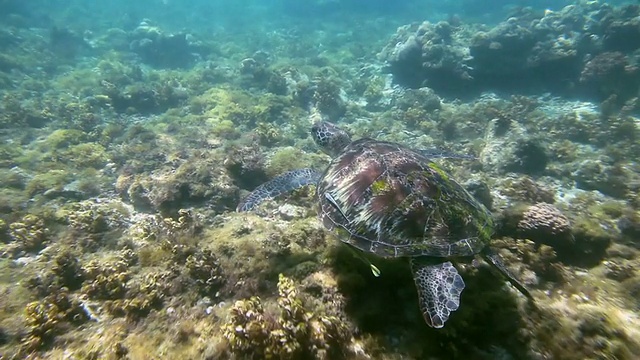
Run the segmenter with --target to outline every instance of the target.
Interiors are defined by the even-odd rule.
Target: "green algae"
[[[294,147],[285,147],[277,150],[268,160],[265,170],[268,176],[276,176],[291,170],[312,167],[316,162],[316,156],[304,152]]]
[[[80,144],[87,140],[87,135],[83,132],[79,130],[75,129],[57,129],[50,133],[45,139],[42,143],[42,149],[46,151],[46,150],[50,150],[65,149],[71,146]]]
[[[109,158],[105,148],[101,145],[96,143],[83,143],[78,145],[70,146],[66,151],[58,152],[54,155],[54,159],[61,162],[70,164],[79,168],[89,168],[100,169],[108,162]]]
[[[371,188],[374,196],[378,196],[383,194],[391,189],[391,185],[386,182],[386,181],[381,179],[381,180],[374,181],[371,185]]]
[[[43,193],[50,190],[61,190],[64,185],[68,183],[72,176],[69,172],[62,170],[50,170],[50,171],[40,174],[35,175],[26,185],[25,191],[30,196]]]
[[[223,335],[228,340],[232,352],[253,357],[276,358],[285,359],[331,357],[342,356],[349,352],[350,333],[349,326],[342,319],[324,314],[307,311],[292,280],[280,274],[278,284],[278,296],[277,303],[281,310],[280,314],[274,321],[274,316],[266,315],[260,298],[256,297],[237,301],[231,309],[231,321],[223,326]]]
[[[19,357],[145,358],[150,356],[174,358],[226,358],[235,352],[219,329],[232,323],[229,314],[239,310],[234,301],[259,296],[265,315],[280,318],[281,303],[295,312],[302,306],[312,320],[294,322],[298,333],[285,330],[274,335],[287,346],[271,347],[269,353],[320,354],[309,336],[331,335],[332,350],[352,346],[364,358],[423,358],[427,357],[498,358],[498,354],[527,359],[527,349],[534,349],[536,355],[563,358],[632,358],[637,351],[634,317],[603,300],[587,305],[568,304],[580,311],[558,311],[558,303],[567,295],[539,296],[543,305],[540,317],[518,307],[512,295],[485,272],[464,266],[468,287],[460,310],[441,333],[425,328],[415,304],[413,285],[404,262],[382,263],[380,279],[322,230],[314,216],[286,221],[279,213],[232,214],[238,196],[240,177],[229,174],[223,165],[230,141],[250,142],[249,133],[258,136],[266,161],[258,168],[269,176],[302,167],[324,168],[327,158],[311,152],[306,90],[324,114],[348,124],[360,135],[375,136],[385,128],[394,139],[413,140],[402,131],[415,131],[421,142],[452,145],[479,155],[485,146],[484,133],[487,121],[498,118],[500,136],[506,136],[521,124],[530,132],[548,129],[554,163],[546,175],[566,185],[572,181],[573,162],[583,159],[586,143],[617,162],[618,182],[633,185],[632,176],[622,170],[637,151],[637,126],[627,117],[577,115],[570,111],[545,119],[525,97],[502,101],[477,101],[475,107],[460,101],[427,110],[423,101],[384,112],[381,100],[389,100],[382,76],[367,73],[368,52],[361,45],[378,36],[363,30],[351,34],[364,42],[339,41],[323,34],[323,53],[309,61],[310,50],[320,43],[319,37],[300,32],[294,41],[277,33],[256,35],[251,44],[214,30],[213,40],[204,40],[203,65],[183,70],[144,69],[126,55],[129,44],[125,30],[110,30],[115,46],[95,29],[96,58],[79,61],[73,70],[67,60],[58,62],[46,53],[8,52],[0,62],[14,71],[34,74],[24,81],[0,71],[0,84],[5,84],[0,114],[0,128],[22,131],[9,133],[0,149],[0,166],[18,169],[0,171],[3,242],[8,243],[11,223],[36,230],[26,213],[41,219],[50,232],[38,257],[28,254],[23,266],[1,260],[0,275],[3,296],[0,305],[0,334],[8,334],[0,352],[9,356],[20,346]],[[570,207],[576,239],[599,244],[589,267],[608,256],[603,247],[620,242],[616,222],[630,211],[622,203],[635,196],[632,188],[619,199]],[[512,254],[510,265],[543,278],[542,290],[568,289],[576,268],[559,260],[548,247],[537,247],[523,240],[526,245],[507,243],[504,250]],[[463,177],[481,170],[492,190],[502,186],[513,190],[498,192],[525,201],[566,201],[519,181],[501,184],[491,166],[464,163]],[[260,78],[238,80],[236,65],[257,48],[273,46],[273,63],[266,65]],[[70,290],[14,286],[47,266],[58,283]],[[85,296],[95,303],[100,321],[75,322],[66,315]],[[116,211],[91,206],[77,198],[88,196],[123,200]],[[126,271],[108,272],[117,265],[103,253],[126,247]],[[205,221],[185,221],[183,206]],[[561,319],[557,325],[535,322],[541,319]],[[29,52],[29,31],[20,30]],[[355,104],[354,95],[364,97],[368,105]],[[352,321],[359,331],[338,326]],[[112,194],[114,177],[118,176],[116,194]],[[322,24],[328,30],[341,30],[331,24]],[[277,281],[282,280],[283,294],[278,293]],[[590,272],[588,276],[600,281],[600,274]],[[593,291],[603,299],[614,295]],[[279,277],[280,272],[291,278],[292,283]],[[627,145],[611,145],[612,138]],[[152,207],[136,206],[146,200]],[[44,67],[47,78],[36,72]],[[493,352],[494,345],[507,350]]]
[[[0,147],[0,166],[5,167],[9,167],[13,166],[17,164],[17,160],[16,159],[20,157],[23,153],[22,148],[9,144],[2,144]]]

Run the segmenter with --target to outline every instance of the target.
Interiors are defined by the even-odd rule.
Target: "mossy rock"
[[[217,119],[228,120],[232,122],[237,126],[251,122],[255,122],[256,117],[264,109],[259,107],[255,98],[248,93],[242,91],[225,88],[213,88],[205,93],[192,99],[189,105],[191,109],[192,113],[202,115],[209,119]]]
[[[108,162],[109,158],[105,149],[102,145],[95,143],[84,143],[72,146],[64,153],[64,157],[67,161],[80,168],[90,167],[98,169],[103,167]]]
[[[577,265],[590,267],[599,264],[606,254],[606,250],[613,241],[618,238],[619,234],[617,231],[611,231],[614,229],[606,229],[599,221],[587,218],[580,218],[572,224],[572,232],[575,239],[575,243],[572,253],[564,255],[572,255],[569,260],[564,256],[565,260]]]
[[[383,92],[385,84],[384,78],[376,76],[369,83],[362,94],[367,102],[367,106],[370,107],[376,105],[377,102],[383,98]]]
[[[79,130],[71,129],[58,129],[49,134],[41,145],[41,149],[45,150],[62,149],[70,147],[70,146],[79,144],[86,140],[86,134]]]
[[[599,305],[581,304],[568,311],[564,309],[544,309],[545,313],[541,323],[536,328],[536,338],[549,354],[554,358],[575,360],[588,358],[599,359],[633,359],[640,349],[640,344],[628,329],[626,322],[620,310],[605,303]]]
[[[63,170],[49,170],[49,171],[35,175],[28,183],[25,190],[28,195],[32,196],[39,193],[43,193],[50,190],[61,191],[65,185],[72,179],[72,175],[68,172]]]
[[[0,189],[0,198],[3,200],[0,204],[0,213],[9,214],[15,215],[25,208],[29,200],[29,196],[25,194],[25,192],[20,190],[10,189]]]
[[[0,167],[9,167],[17,165],[17,158],[22,155],[22,151],[19,146],[17,146],[10,144],[2,144],[0,147]]]
[[[24,189],[28,180],[28,176],[26,172],[22,171],[19,169],[4,169],[0,168],[0,184],[5,188],[20,189]]]
[[[215,118],[211,118],[207,120],[207,125],[211,128],[211,132],[218,137],[222,139],[232,139],[240,137],[241,132],[234,123],[233,121],[226,119]]]
[[[313,166],[313,156],[293,147],[286,147],[278,150],[270,157],[267,163],[265,171],[270,177],[274,177],[291,170],[309,167]]]

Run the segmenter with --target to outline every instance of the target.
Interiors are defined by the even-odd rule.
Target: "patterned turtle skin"
[[[365,138],[353,142],[347,133],[332,123],[320,122],[312,126],[311,133],[317,145],[333,158],[323,173],[310,169],[301,169],[288,172],[255,189],[237,206],[237,211],[249,211],[264,201],[305,185],[315,184],[319,218],[327,229],[334,231],[340,240],[358,250],[386,258],[404,257],[409,259],[419,299],[419,305],[427,325],[436,328],[442,328],[452,312],[458,309],[465,284],[452,261],[459,257],[480,255],[524,295],[532,300],[530,293],[506,268],[499,257],[489,246],[494,225],[491,213],[445,171],[431,160],[438,158],[469,158],[463,155],[448,154],[434,151],[415,151],[399,144]]]

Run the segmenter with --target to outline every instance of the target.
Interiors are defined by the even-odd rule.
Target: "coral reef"
[[[305,310],[293,281],[281,274],[278,283],[278,297],[277,302],[281,312],[279,316],[266,314],[260,299],[256,297],[237,301],[231,309],[231,319],[223,328],[224,335],[228,340],[232,351],[239,354],[244,354],[254,358],[264,358],[297,359],[309,358],[318,359],[329,359],[346,357],[350,337],[349,325],[342,320],[335,317],[316,313]]]
[[[144,210],[149,209],[159,210],[165,216],[175,215],[178,210],[191,204],[202,202],[208,200],[212,206],[219,209],[234,208],[238,200],[237,187],[231,183],[231,178],[219,167],[212,165],[213,159],[192,159],[192,161],[178,160],[176,166],[156,170],[153,174],[131,177],[120,177],[119,189],[124,199],[130,201],[136,208]]]
[[[509,89],[542,87],[563,93],[571,93],[577,91],[568,84],[588,81],[593,87],[585,88],[604,98],[616,93],[625,98],[637,94],[639,84],[634,65],[628,63],[625,54],[629,54],[640,46],[637,41],[631,40],[637,31],[635,24],[638,10],[636,5],[627,5],[616,9],[605,3],[582,1],[557,11],[536,12],[531,8],[526,8],[491,28],[463,24],[455,26],[445,21],[402,26],[380,54],[380,58],[387,62],[396,82],[409,87],[429,86],[440,92],[452,94],[468,94],[473,91],[495,88]],[[600,79],[597,74],[612,75]]]
[[[544,203],[553,204],[555,201],[555,195],[553,191],[541,185],[532,178],[527,176],[516,178],[509,178],[505,179],[504,190],[505,195],[509,196],[515,202],[521,202],[533,204],[538,203]]]
[[[56,277],[56,281],[54,282],[54,286],[57,285],[73,290],[80,288],[81,285],[84,280],[84,272],[76,254],[70,251],[63,251],[56,256],[55,261],[51,270],[52,274]]]
[[[266,181],[267,177],[265,173],[265,156],[255,142],[250,145],[231,149],[229,156],[224,160],[224,164],[230,174],[238,183],[241,188],[254,188]]]
[[[435,4],[411,0],[402,3],[376,0],[363,7],[360,1],[269,2],[253,7],[244,2],[157,3],[131,2],[126,8],[85,1],[66,7],[40,2],[33,7],[14,0],[0,1],[0,220],[0,358],[165,359],[270,358],[371,359],[572,359],[595,358],[635,359],[640,352],[638,308],[640,293],[640,136],[639,5],[597,1],[521,1],[517,7],[500,0],[490,9],[480,0]],[[459,309],[442,330],[427,329],[418,308],[415,287],[405,260],[369,258],[381,272],[375,278],[366,262],[337,241],[317,220],[313,185],[265,204],[253,213],[234,213],[235,206],[245,192],[286,171],[306,167],[321,169],[329,162],[308,137],[310,124],[321,119],[337,122],[355,136],[402,143],[413,148],[469,155],[478,159],[437,159],[438,163],[495,214],[498,226],[493,243],[507,266],[532,291],[535,307],[497,278],[480,259],[456,258],[466,286]],[[389,37],[389,30],[423,13],[430,20],[401,26]]]
[[[131,50],[139,55],[143,61],[154,66],[174,68],[175,67],[186,67],[192,64],[194,49],[192,45],[188,40],[191,36],[179,33],[175,34],[166,34],[156,26],[149,24],[149,19],[140,23],[138,27],[131,33],[132,39],[130,46]]]
[[[560,249],[565,248],[573,244],[571,233],[571,225],[569,219],[551,204],[543,203],[538,203],[528,207],[524,212],[521,219],[517,222],[517,230],[521,237],[531,239],[538,242],[542,242]]]
[[[624,53],[617,52],[604,52],[594,56],[591,60],[587,61],[580,75],[580,81],[597,96],[603,100],[615,95],[618,101],[624,101],[636,95],[640,79],[640,75],[637,68],[631,65],[628,58]]]
[[[22,353],[29,353],[46,345],[53,340],[55,336],[62,333],[67,323],[77,324],[81,324],[89,319],[88,315],[83,308],[80,301],[70,297],[68,290],[64,288],[60,288],[59,290],[40,301],[30,302],[25,309],[25,319],[28,333],[22,341]]]
[[[129,213],[128,209],[121,203],[117,201],[97,201],[85,200],[70,205],[63,210],[66,220],[71,227],[79,232],[91,235],[100,235],[108,231],[125,227]]]
[[[336,119],[342,117],[346,111],[345,101],[341,92],[340,86],[335,78],[327,76],[320,79],[315,83],[315,91],[313,97],[313,101],[320,112],[332,119]]]
[[[537,334],[541,340],[548,344],[548,353],[553,356],[560,356],[567,359],[580,359],[598,354],[597,356],[630,359],[640,350],[639,344],[630,324],[636,324],[638,320],[636,316],[621,310],[612,304],[601,306],[588,303],[581,303],[575,300],[563,300],[559,299],[548,308],[547,319],[540,324]]]
[[[105,309],[114,316],[125,316],[129,319],[137,320],[146,316],[153,310],[161,308],[163,303],[164,285],[162,285],[165,275],[152,273],[147,275],[138,282],[131,283],[127,284],[126,296],[123,295],[119,298],[111,298],[111,300],[105,302]],[[123,280],[121,273],[115,280],[114,286],[118,287],[116,283]],[[109,293],[108,296],[120,295],[117,293]]]
[[[625,171],[616,165],[608,165],[600,161],[592,160],[582,160],[579,164],[574,173],[578,187],[588,190],[598,190],[602,193],[616,197],[623,197],[627,194],[628,186],[624,182],[625,177],[621,172]]]
[[[126,293],[127,289],[126,285],[131,276],[126,263],[122,261],[118,261],[110,264],[104,264],[97,261],[92,261],[83,266],[83,271],[86,281],[82,287],[82,292],[90,298],[108,300],[114,300],[122,298]]]
[[[225,277],[215,255],[209,250],[205,250],[188,256],[185,262],[185,266],[189,273],[189,276],[194,279],[196,284],[202,293],[206,296],[210,296],[215,297],[217,292],[223,285]]]
[[[49,236],[49,229],[46,227],[43,219],[33,214],[26,214],[20,221],[9,224],[9,236],[12,241],[7,248],[2,251],[16,257],[24,252],[33,252],[42,249]]]

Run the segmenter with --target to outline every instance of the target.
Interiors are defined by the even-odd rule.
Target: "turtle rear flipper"
[[[266,200],[272,199],[278,196],[304,186],[312,184],[316,184],[322,174],[312,169],[306,168],[287,172],[259,186],[254,190],[237,205],[236,212],[250,211],[262,202]]]
[[[442,328],[449,317],[450,313],[458,309],[460,302],[460,296],[465,286],[465,283],[451,262],[447,262],[434,264],[429,258],[418,257],[416,258],[411,258],[411,267],[416,287],[418,292],[420,308],[424,318],[428,325],[435,328]]]
[[[533,297],[528,290],[515,276],[506,266],[499,255],[493,250],[489,247],[485,247],[485,248],[481,253],[482,258],[488,263],[503,276],[517,289],[526,297],[533,302]]]

